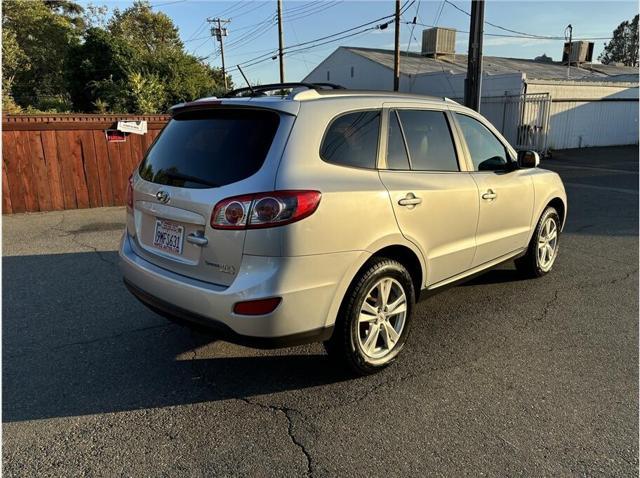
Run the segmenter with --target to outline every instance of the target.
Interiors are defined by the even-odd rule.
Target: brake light
[[[281,297],[275,297],[273,298],[262,299],[240,302],[236,303],[233,310],[235,314],[244,315],[265,315],[274,311],[281,301]]]
[[[213,209],[210,223],[214,229],[245,229],[273,227],[292,223],[307,217],[315,212],[321,199],[321,193],[317,191],[284,190],[231,197],[218,202]]]
[[[128,179],[126,194],[126,204],[129,209],[133,209],[133,175],[131,175]]]

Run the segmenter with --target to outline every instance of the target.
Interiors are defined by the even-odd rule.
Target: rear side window
[[[380,123],[380,111],[361,111],[343,115],[335,119],[330,125],[323,140],[320,151],[320,156],[324,161],[338,165],[363,168],[376,168],[376,162]]]
[[[413,110],[397,110],[400,119],[406,140],[412,170],[427,171],[459,171],[457,158],[451,134],[445,114],[439,111]]]
[[[223,186],[246,178],[257,172],[261,167],[269,150],[278,127],[280,118],[277,113],[264,110],[217,109],[213,110],[186,112],[175,116],[165,128],[145,157],[140,167],[139,172],[142,178],[155,183],[186,188],[207,188]]]

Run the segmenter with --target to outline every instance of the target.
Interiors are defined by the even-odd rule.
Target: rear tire
[[[415,293],[412,277],[404,266],[395,260],[376,256],[355,277],[343,300],[331,339],[324,343],[326,351],[333,360],[356,375],[368,375],[377,372],[391,364],[397,357],[406,342],[415,302]]]
[[[533,235],[529,244],[525,255],[515,261],[516,268],[524,277],[535,278],[543,276],[550,272],[558,255],[560,234],[560,220],[559,215],[555,208],[549,206],[544,211],[539,220]]]

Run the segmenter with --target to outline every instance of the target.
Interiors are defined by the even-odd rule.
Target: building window
[[[327,71],[326,77],[326,81],[330,81],[330,71]]]
[[[350,69],[350,75],[352,79],[354,76],[354,68],[352,65]]]

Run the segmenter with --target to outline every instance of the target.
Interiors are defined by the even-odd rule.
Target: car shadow
[[[170,323],[145,308],[124,288],[117,267],[117,253],[101,252],[12,257],[3,257],[3,421],[7,422],[123,411],[247,397],[338,382],[348,378],[331,367],[325,354],[307,350],[261,351],[232,347],[232,353],[243,356],[195,357],[192,351],[216,340],[210,336],[200,334]]]
[[[526,281],[528,278],[514,268],[513,262],[509,262],[499,268],[487,271],[468,281],[458,284],[461,286],[472,286],[485,285],[498,284],[510,282],[511,283],[521,281]],[[513,267],[511,268],[505,268],[507,267]]]

